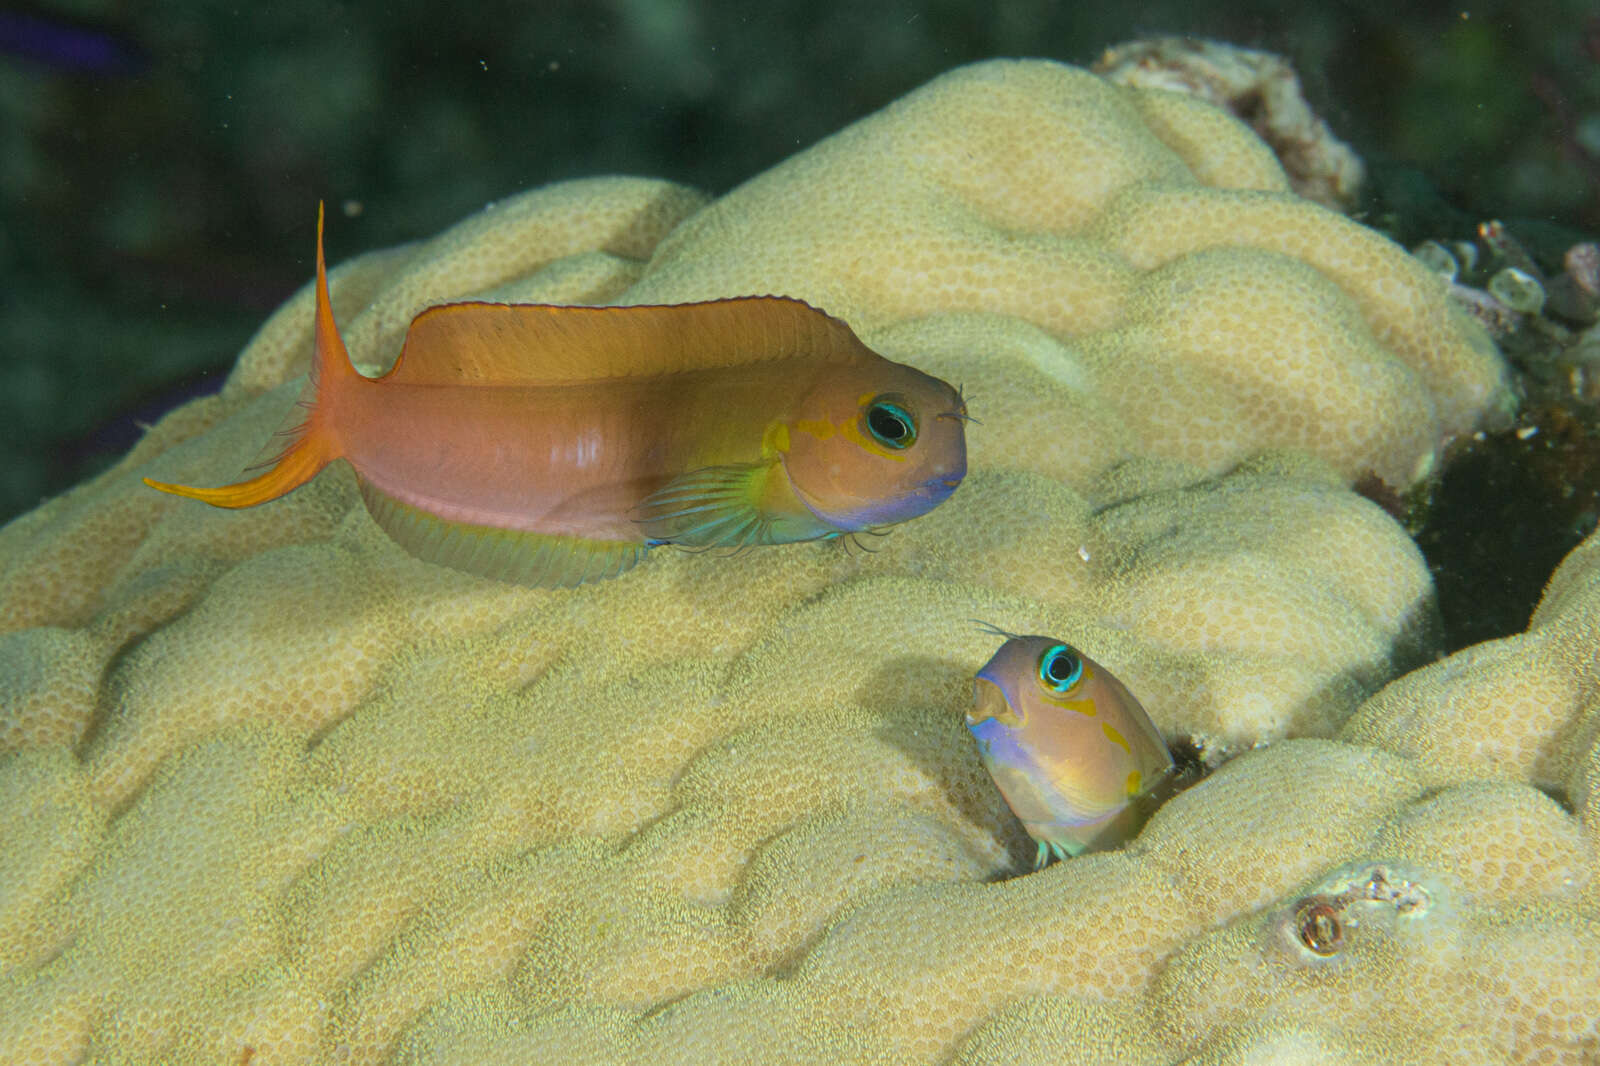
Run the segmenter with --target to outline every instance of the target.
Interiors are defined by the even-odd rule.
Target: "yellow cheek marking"
[[[1073,700],[1065,698],[1061,695],[1050,693],[1047,697],[1051,703],[1061,708],[1091,717],[1095,716],[1097,712],[1094,700],[1090,699]],[[1073,690],[1068,691],[1075,691],[1078,686],[1074,686]]]
[[[763,458],[769,459],[788,452],[791,444],[787,425],[780,421],[774,421],[768,425],[763,435],[761,450]]]
[[[792,427],[798,432],[804,432],[820,440],[825,440],[834,435],[835,429],[833,424],[824,420],[796,420]]]
[[[837,429],[842,436],[868,452],[895,461],[904,462],[908,457],[906,453],[890,451],[875,440],[863,435],[855,421],[848,421],[838,424]]]
[[[1139,770],[1134,770],[1129,773],[1125,786],[1127,795],[1132,796],[1138,795],[1141,790],[1142,782],[1142,778]]]
[[[1108,740],[1120,746],[1131,755],[1131,747],[1121,733],[1108,722],[1102,722],[1102,728]]]
[[[873,439],[869,438],[861,433],[857,418],[840,422],[837,427],[839,433],[853,443],[872,453],[895,461],[904,462],[909,457],[903,452],[891,451]],[[865,393],[858,397],[857,404],[858,409],[864,408],[874,397],[875,393]]]

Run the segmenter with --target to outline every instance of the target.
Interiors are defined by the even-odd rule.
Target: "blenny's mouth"
[[[1023,723],[1010,704],[1000,686],[980,675],[974,679],[974,699],[972,707],[966,712],[966,722],[969,727],[991,720],[1013,728],[1020,727]]]
[[[924,515],[947,499],[960,486],[965,474],[964,461],[959,469],[940,473],[921,482],[912,483],[893,494],[871,501],[857,501],[858,505],[834,510],[825,507],[798,484],[785,466],[784,471],[795,497],[816,521],[836,533],[853,533],[895,524]]]

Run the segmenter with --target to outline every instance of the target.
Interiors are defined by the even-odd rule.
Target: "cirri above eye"
[[[880,398],[874,400],[867,406],[864,419],[867,428],[872,437],[885,446],[897,450],[902,450],[911,446],[916,440],[917,430],[914,418],[904,407],[891,401]]]
[[[1064,694],[1081,679],[1083,672],[1082,659],[1072,648],[1064,644],[1056,644],[1045,650],[1039,659],[1039,676],[1042,683],[1053,693]]]

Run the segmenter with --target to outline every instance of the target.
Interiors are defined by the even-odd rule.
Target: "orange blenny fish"
[[[304,423],[289,432],[290,444],[263,475],[218,489],[145,481],[155,489],[229,508],[254,506],[291,492],[337,458],[351,463],[372,517],[399,545],[426,560],[502,581],[567,587],[622,573],[658,544],[736,548],[837,537],[926,514],[951,494],[965,475],[964,400],[950,384],[874,353],[842,322],[794,298],[748,297],[670,306],[601,307],[459,303],[426,308],[411,323],[398,361],[386,375],[370,380],[352,367],[329,304],[319,208],[314,355]]]

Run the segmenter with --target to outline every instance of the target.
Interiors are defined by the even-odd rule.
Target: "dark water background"
[[[1600,228],[1600,8],[1575,0],[1508,0],[1469,6],[1370,0],[1295,5],[1249,0],[1090,4],[1041,0],[912,3],[812,0],[564,0],[528,4],[112,2],[0,4],[0,523],[103,467],[137,438],[137,424],[215,386],[261,319],[310,275],[316,200],[347,208],[329,234],[330,259],[431,234],[496,198],[553,180],[614,172],[666,177],[720,193],[959,63],[1003,54],[1090,63],[1105,47],[1144,35],[1191,34],[1279,52],[1293,59],[1313,104],[1373,169],[1364,216],[1408,242],[1427,236],[1466,236],[1481,218],[1507,218],[1546,257]]]

